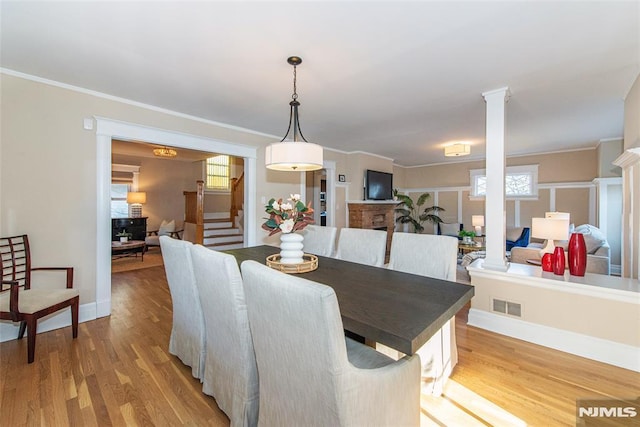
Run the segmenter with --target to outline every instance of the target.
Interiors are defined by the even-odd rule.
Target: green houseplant
[[[459,232],[459,236],[462,237],[464,243],[472,243],[473,237],[474,239],[476,235],[474,231],[470,231],[462,230]]]
[[[119,237],[121,242],[127,242],[132,236],[132,234],[125,231],[127,230],[124,229],[115,235],[117,236],[115,237]]]
[[[413,227],[415,233],[421,233],[424,229],[423,222],[429,222],[437,224],[443,221],[438,215],[439,212],[443,212],[446,210],[438,206],[430,206],[423,209],[422,207],[431,196],[427,192],[420,195],[415,203],[408,195],[400,194],[397,189],[393,189],[393,197],[400,202],[395,209],[397,216],[395,221],[403,224],[410,223]]]

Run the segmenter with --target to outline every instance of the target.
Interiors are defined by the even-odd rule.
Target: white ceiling
[[[408,2],[392,1],[274,2],[270,1],[132,2],[13,2],[1,1],[1,46],[0,65],[4,68],[280,137],[286,132],[292,89],[292,69],[285,58],[299,54],[304,60],[297,70],[302,132],[309,141],[340,150],[369,152],[395,159],[396,163],[407,166],[444,162],[443,145],[462,140],[472,142],[471,158],[484,158],[484,92],[508,86],[513,94],[507,106],[507,154],[535,153],[595,146],[600,140],[623,136],[623,99],[640,70],[640,1],[574,2]]]

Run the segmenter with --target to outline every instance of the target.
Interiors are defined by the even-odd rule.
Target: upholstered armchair
[[[193,266],[204,316],[206,337],[206,360],[203,379],[203,393],[214,397],[218,406],[226,413],[234,427],[257,426],[259,409],[258,374],[247,312],[243,282],[236,259],[231,255],[211,250],[200,245],[192,245],[191,250]]]
[[[530,238],[530,227],[507,227],[506,234],[506,251],[511,251],[515,247],[525,247],[529,244]]]
[[[173,239],[167,236],[159,236],[165,270],[173,307],[173,319],[169,345],[169,352],[177,357],[186,365],[192,367],[192,375],[196,378],[202,379],[204,372],[204,362],[206,357],[204,319],[195,278],[191,255],[191,243],[181,240]]]
[[[304,237],[304,250],[309,253],[321,256],[330,257],[334,255],[336,244],[337,227],[325,226],[309,225],[300,232]]]
[[[392,240],[388,269],[440,279],[452,281],[456,281],[457,265],[458,240],[452,236],[441,236],[425,234],[394,232]],[[422,384],[423,391],[436,395],[441,395],[445,384],[458,360],[458,356],[455,331],[455,315],[421,347],[417,352],[420,356],[422,364]]]
[[[274,270],[254,261],[244,261],[241,266],[250,325],[258,368],[260,396],[259,425],[266,426],[385,426],[418,426],[420,422],[420,359],[416,356],[406,356],[396,361],[364,345],[345,337],[336,294],[331,287]]]
[[[71,312],[72,338],[78,338],[79,291],[73,288],[73,267],[32,267],[28,235],[0,238],[0,268],[1,274],[0,297],[0,319],[20,322],[17,339],[22,339],[26,330],[27,334],[27,363],[34,363],[35,349],[38,319],[69,307]],[[66,288],[45,287],[48,283],[42,287],[36,286],[32,287],[31,277],[33,272],[45,271],[65,273],[66,281]],[[46,275],[41,282],[52,282]]]
[[[160,247],[160,242],[159,237],[165,235],[174,238],[181,239],[181,234],[184,230],[177,230],[175,220],[168,221],[162,220],[160,227],[156,230],[148,230],[147,235],[145,239],[145,243],[147,248],[152,247]]]
[[[339,235],[336,256],[336,258],[357,263],[380,267],[384,266],[385,260],[387,235],[387,231],[367,229],[351,228],[342,228]]]

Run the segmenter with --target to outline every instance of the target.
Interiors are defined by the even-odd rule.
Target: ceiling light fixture
[[[166,147],[160,148],[155,148],[153,151],[154,155],[160,157],[173,157],[177,156],[177,152],[175,149],[169,148],[165,146]]]
[[[470,145],[466,143],[455,143],[444,147],[445,156],[450,157],[464,156],[470,154]]]
[[[309,171],[323,169],[323,148],[319,145],[307,141],[302,134],[299,123],[298,108],[300,104],[297,99],[298,97],[296,83],[296,67],[302,63],[301,57],[293,56],[287,59],[288,63],[293,66],[293,88],[292,101],[289,103],[290,107],[290,115],[289,126],[285,135],[279,143],[273,143],[266,147],[265,158],[265,164],[268,169],[283,171]],[[292,132],[292,139],[287,140]]]

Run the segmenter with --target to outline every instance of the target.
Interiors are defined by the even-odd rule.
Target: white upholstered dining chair
[[[173,320],[169,345],[169,352],[177,357],[185,364],[192,368],[192,375],[197,378],[202,379],[204,371],[205,353],[205,340],[204,319],[201,307],[192,264],[190,247],[193,245],[189,242],[175,239],[168,236],[160,236],[159,240],[167,279],[171,295],[173,310]]]
[[[392,239],[388,269],[455,282],[457,261],[458,239],[451,236],[394,232]],[[441,395],[446,382],[458,360],[455,332],[455,317],[453,317],[417,351],[422,361],[422,371],[423,391],[436,395]]]
[[[231,426],[257,426],[259,405],[258,386],[258,376],[246,305],[242,278],[234,256],[211,250],[199,245],[193,245],[191,250],[196,280],[205,321],[206,341],[206,361],[203,380],[203,393],[214,396],[218,405],[230,418]]]
[[[371,348],[344,337],[343,327],[336,295],[331,287],[276,271],[254,261],[244,261],[241,266],[247,302],[247,306],[259,375],[260,399],[260,426],[290,426],[405,425],[420,425],[420,363],[418,357],[413,356],[394,361]]]
[[[380,230],[349,228],[340,229],[337,248],[336,258],[347,261],[380,267],[384,265],[386,248],[387,232]]]
[[[336,243],[337,227],[325,226],[308,225],[300,232],[304,237],[304,252],[327,257],[332,257],[335,251]]]

